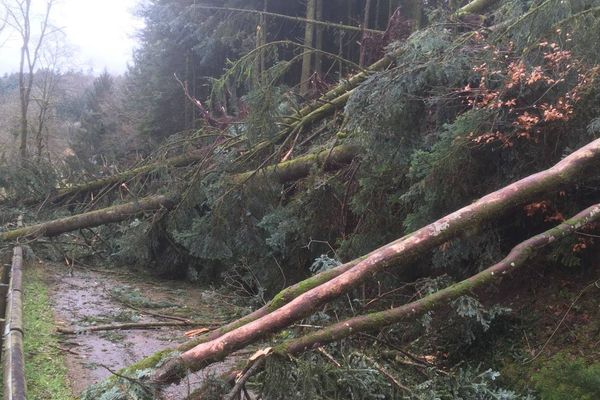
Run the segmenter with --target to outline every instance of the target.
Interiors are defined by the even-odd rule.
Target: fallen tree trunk
[[[531,238],[513,248],[507,257],[496,264],[469,278],[410,303],[391,309],[348,319],[302,337],[288,341],[274,348],[273,353],[290,355],[297,354],[313,348],[363,332],[381,328],[398,323],[403,320],[412,319],[425,313],[441,307],[447,306],[449,302],[470,293],[474,290],[498,281],[509,274],[513,274],[528,261],[538,254],[539,250],[561,239],[574,233],[584,226],[600,219],[600,204],[596,204],[581,212],[572,218],[549,230]]]
[[[510,274],[509,279],[520,268],[524,267],[525,263],[535,257],[541,249],[567,236],[571,235],[584,226],[600,219],[600,204],[596,204],[581,212],[572,218],[549,230],[537,235],[514,247],[503,260],[473,276],[415,301],[387,310],[368,314],[348,319],[295,339],[289,340],[267,351],[261,356],[251,360],[231,391],[228,398],[233,398],[240,390],[243,384],[253,375],[260,371],[264,365],[267,357],[274,355],[285,356],[296,355],[354,335],[379,329],[396,324],[405,320],[412,320],[426,313],[440,308],[447,307],[450,302],[483,287],[499,281]]]
[[[375,274],[393,265],[400,266],[406,265],[408,260],[420,256],[451,239],[496,218],[511,208],[531,200],[541,194],[572,183],[583,176],[587,169],[600,163],[600,139],[576,151],[551,168],[525,178],[482,198],[478,201],[435,222],[415,232],[376,250],[344,272],[316,287],[307,290],[285,305],[260,318],[239,327],[211,341],[200,344],[195,347],[172,359],[156,372],[154,379],[157,383],[164,384],[178,381],[190,371],[195,371],[223,359],[234,351],[288,326],[318,310],[321,306],[358,286]]]
[[[120,222],[145,212],[156,211],[160,209],[170,209],[174,207],[178,200],[176,196],[168,196],[160,195],[145,198],[128,203],[90,212],[59,219],[0,233],[0,241],[7,241],[27,238],[46,237],[51,237],[84,228],[90,228],[116,222]]]
[[[65,199],[82,195],[111,186],[120,184],[136,177],[150,174],[162,168],[171,167],[175,168],[188,166],[204,159],[206,155],[198,153],[191,154],[174,157],[158,162],[135,168],[110,176],[90,181],[85,183],[59,189],[56,192],[49,195],[47,202],[53,204],[59,203],[65,200]],[[29,205],[34,204],[44,200],[44,198],[33,198],[24,202]]]
[[[338,169],[342,166],[349,164],[359,153],[359,147],[351,145],[342,145],[327,150],[302,156],[295,159],[267,167],[263,169],[237,174],[232,176],[231,181],[238,184],[243,183],[247,181],[254,176],[265,179],[269,179],[281,184],[296,181],[309,175],[311,169],[316,166],[320,166],[326,171]]]
[[[51,237],[83,228],[89,228],[115,222],[119,222],[148,211],[155,211],[162,208],[172,209],[178,200],[178,196],[161,195],[149,197],[128,203],[90,212],[59,219],[0,233],[0,241],[16,240],[20,238]],[[334,170],[350,163],[359,153],[359,146],[342,145],[330,149],[264,168],[265,169],[237,174],[231,176],[230,182],[234,184],[242,184],[253,176],[258,175],[264,179],[270,179],[282,184],[307,177],[313,167],[319,166],[327,171]]]

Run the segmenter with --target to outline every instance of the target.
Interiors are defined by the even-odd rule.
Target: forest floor
[[[148,315],[143,311],[193,319],[193,326],[137,330],[115,330],[74,335],[63,334],[59,336],[59,345],[63,353],[68,371],[68,378],[74,394],[78,395],[87,387],[102,380],[118,370],[160,350],[173,347],[185,341],[185,332],[192,329],[220,325],[232,318],[239,310],[216,292],[185,283],[178,282],[160,281],[142,274],[79,268],[69,270],[63,266],[52,264],[29,266],[42,271],[57,326],[73,328],[95,325],[126,323],[164,322],[170,320]],[[218,364],[201,374],[194,375],[178,386],[170,388],[166,394],[166,398],[180,398],[188,393],[189,388],[195,388],[208,375],[216,375],[231,368],[236,358],[226,364]]]

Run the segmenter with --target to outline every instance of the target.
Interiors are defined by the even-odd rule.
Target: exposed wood
[[[600,139],[576,151],[549,169],[527,177],[486,196],[475,202],[415,232],[397,240],[374,251],[338,276],[312,289],[308,290],[280,308],[258,319],[229,332],[214,340],[201,344],[173,359],[158,370],[154,377],[155,381],[161,383],[173,382],[181,378],[181,373],[189,370],[194,371],[223,359],[234,351],[288,326],[297,321],[313,313],[325,304],[363,283],[375,274],[393,266],[406,266],[408,261],[424,254],[452,238],[474,229],[484,223],[494,220],[510,209],[533,199],[540,194],[555,190],[582,179],[589,168],[600,165]]]
[[[258,370],[262,368],[266,359],[266,355],[255,360],[253,360],[250,367],[246,368],[242,375],[237,379],[235,384],[232,390],[228,394],[223,397],[223,400],[235,400],[242,390],[248,379],[252,377]]]

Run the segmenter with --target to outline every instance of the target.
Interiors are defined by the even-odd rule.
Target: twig
[[[252,377],[257,370],[263,366],[266,360],[266,356],[262,356],[252,362],[251,366],[247,367],[246,370],[240,378],[236,382],[233,389],[225,396],[224,395],[223,400],[234,400],[239,394],[248,380]]]
[[[78,356],[81,354],[69,349],[58,346],[52,345],[53,344],[48,344],[48,348],[49,347],[59,350],[63,352],[65,352]]]
[[[375,368],[392,384],[401,390],[412,394],[412,391],[407,387],[403,385],[388,371],[380,365],[373,359],[367,356],[368,355],[361,354],[365,359],[372,363]]]
[[[147,315],[157,317],[157,318],[168,319],[186,323],[191,324],[192,324],[192,320],[186,318],[168,315],[161,314],[142,309],[136,307],[131,304],[121,300],[118,300],[126,307]],[[116,299],[115,295],[110,297],[112,297]]]
[[[162,327],[185,326],[189,326],[193,323],[183,322],[149,322],[147,323],[129,323],[110,325],[102,325],[74,328],[68,328],[58,327],[57,332],[65,334],[78,334],[88,332],[106,331],[115,330],[124,330],[147,329],[154,329]]]
[[[96,363],[95,364],[105,369],[113,375],[126,380],[137,385],[142,388],[142,390],[151,396],[154,396],[154,392],[144,385],[137,379],[132,378],[121,374],[113,370],[104,364]]]
[[[341,368],[341,364],[329,353],[322,347],[319,347],[317,350],[324,356],[332,363],[339,368]]]

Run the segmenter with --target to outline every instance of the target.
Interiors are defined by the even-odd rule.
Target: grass
[[[44,278],[43,270],[36,266],[29,265],[24,270],[24,318],[25,340],[24,346],[28,395],[28,399],[37,400],[51,399],[56,400],[71,400],[75,399],[69,386],[66,366],[63,352],[59,348],[59,342],[54,333],[54,319]]]

